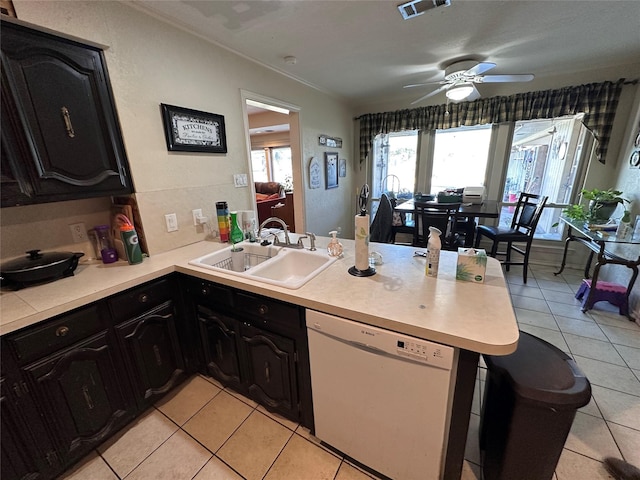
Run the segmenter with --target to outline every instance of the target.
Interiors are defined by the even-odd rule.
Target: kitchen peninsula
[[[439,275],[436,279],[424,276],[424,258],[413,256],[415,249],[388,244],[370,244],[370,251],[376,250],[383,256],[383,264],[376,266],[377,273],[371,277],[359,278],[349,275],[347,271],[354,263],[354,241],[341,240],[345,248],[344,258],[339,259],[307,284],[295,290],[278,287],[232,275],[216,273],[190,265],[187,261],[227,246],[216,242],[201,242],[147,258],[142,264],[133,266],[120,262],[111,265],[95,264],[80,264],[74,276],[51,283],[18,291],[2,293],[2,319],[1,332],[4,337],[21,329],[176,272],[194,278],[277,300],[454,347],[459,350],[444,478],[459,478],[463,457],[478,359],[480,352],[495,355],[508,354],[515,350],[518,338],[518,328],[500,264],[494,259],[489,260],[484,284],[455,281],[456,253],[442,252]],[[321,238],[317,242],[318,249],[323,251],[329,239]]]

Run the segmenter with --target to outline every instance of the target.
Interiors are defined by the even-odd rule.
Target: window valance
[[[372,141],[376,134],[406,130],[431,130],[526,120],[552,118],[584,113],[583,122],[586,128],[591,131],[597,141],[596,154],[599,161],[604,164],[614,118],[624,79],[614,82],[607,82],[565,87],[560,89],[522,93],[453,104],[445,104],[363,115],[357,118],[360,122],[360,163],[364,162],[372,148]]]

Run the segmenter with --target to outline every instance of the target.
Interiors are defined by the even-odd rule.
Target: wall
[[[601,188],[606,188],[610,185],[614,188],[623,192],[623,197],[631,200],[631,205],[626,207],[631,211],[632,220],[640,215],[640,167],[631,168],[629,164],[629,158],[632,152],[639,149],[633,146],[634,140],[640,131],[640,86],[633,91],[629,91],[622,100],[624,101],[623,106],[630,110],[629,121],[619,141],[620,148],[613,179],[609,184],[600,184]],[[632,271],[624,266],[607,266],[602,269],[602,279],[617,282],[626,285],[631,277]],[[626,258],[635,260],[640,258],[640,245],[620,245],[611,247],[612,251]],[[630,308],[636,320],[640,320],[640,281],[636,281],[630,300]],[[622,210],[619,206],[617,213],[621,216]]]
[[[311,157],[327,150],[318,145],[318,136],[322,133],[343,138],[343,152],[352,149],[352,114],[341,101],[254,63],[119,2],[15,1],[14,3],[18,18],[30,23],[107,46],[105,54],[136,193],[151,255],[204,239],[206,234],[204,228],[192,226],[191,209],[202,208],[205,215],[214,218],[216,200],[228,200],[231,209],[252,209],[250,188],[234,188],[232,174],[250,172],[240,90],[244,89],[299,106],[300,112],[303,159],[305,170]],[[197,154],[167,151],[160,109],[161,102],[220,114],[225,117],[228,154]],[[307,229],[323,236],[328,230],[326,224],[346,226],[353,223],[350,194],[344,184],[337,190],[317,190],[305,196]],[[17,219],[27,207],[17,207],[2,212],[2,258],[18,255],[23,251],[5,250],[5,245],[15,245],[25,232]],[[31,207],[46,219],[53,211],[58,221],[45,227],[47,231],[56,230],[56,236],[70,235],[68,226],[76,217],[66,217],[58,204]],[[165,213],[177,213],[179,227],[177,232],[165,233],[164,217]],[[85,202],[70,202],[81,206]]]

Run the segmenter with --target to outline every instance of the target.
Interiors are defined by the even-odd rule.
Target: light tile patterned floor
[[[270,480],[281,479],[304,480],[368,480],[371,476],[321,446],[305,428],[268,412],[264,408],[207,378],[196,375],[117,435],[87,457],[62,478],[69,480],[165,479],[170,480]],[[551,269],[533,266],[527,285],[523,285],[519,267],[506,274],[520,328],[549,342],[573,356],[592,384],[592,401],[578,412],[556,469],[556,480],[597,480],[611,478],[600,463],[605,456],[615,456],[640,467],[640,326],[617,314],[617,309],[605,303],[598,303],[596,309],[583,314],[573,296],[580,283],[580,271],[569,271],[556,278]],[[481,398],[486,372],[482,361],[477,378],[462,480],[480,480],[480,454],[477,440],[480,420]]]

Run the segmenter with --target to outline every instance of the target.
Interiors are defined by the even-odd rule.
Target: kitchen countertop
[[[1,290],[0,299],[0,334],[6,334],[176,271],[379,327],[481,353],[505,355],[515,351],[518,338],[518,327],[500,263],[489,257],[484,284],[455,281],[457,253],[442,250],[438,278],[424,276],[425,257],[413,257],[415,251],[425,250],[405,246],[371,243],[368,250],[382,253],[384,264],[376,266],[377,273],[370,277],[354,277],[346,271],[355,263],[355,241],[341,239],[345,255],[301,288],[293,290],[189,265],[187,261],[229,246],[218,242],[204,241],[147,258],[139,265],[129,265],[123,261],[107,265],[100,263],[80,263],[73,276],[50,283],[14,291]],[[319,237],[316,244],[319,250],[325,250],[329,238]]]

